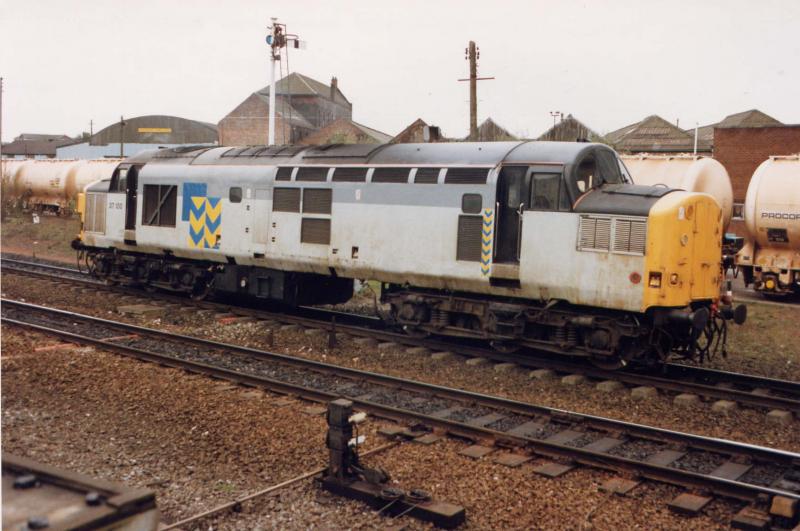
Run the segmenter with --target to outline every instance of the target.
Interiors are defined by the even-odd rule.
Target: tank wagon
[[[8,181],[11,193],[9,198],[23,208],[33,210],[58,214],[69,214],[78,194],[90,183],[110,176],[119,163],[119,159],[85,160],[65,160],[43,159],[22,161],[11,165],[7,171]]]
[[[747,234],[747,241],[736,257],[737,268],[742,274],[746,285],[753,285],[754,289],[768,295],[784,295],[800,292],[800,155],[771,157],[760,165],[753,174],[747,190],[744,211]]]
[[[722,211],[723,221],[723,261],[726,269],[733,267],[735,254],[741,249],[744,242],[743,237],[727,233],[732,218],[733,208],[733,193],[730,177],[723,165],[713,158],[691,155],[665,155],[625,155],[621,156],[635,183],[648,185],[665,186],[693,192],[709,194],[716,200]]]
[[[661,187],[634,185],[613,149],[600,144],[553,142],[478,143],[171,149],[125,159],[110,179],[92,184],[80,204],[84,228],[74,244],[98,277],[190,292],[198,298],[212,291],[224,291],[292,304],[338,303],[352,297],[353,279],[373,279],[382,282],[382,300],[390,305],[390,321],[413,335],[437,334],[489,340],[500,351],[525,346],[591,358],[598,366],[619,367],[631,360],[657,362],[672,356],[704,357],[713,341],[722,337],[727,318],[743,322],[746,308],[719,305],[722,213],[711,196]]]

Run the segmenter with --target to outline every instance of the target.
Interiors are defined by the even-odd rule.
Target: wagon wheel
[[[196,281],[190,294],[190,297],[192,300],[199,301],[205,300],[208,295],[212,292],[213,288],[213,280],[209,282],[202,278],[198,278]]]

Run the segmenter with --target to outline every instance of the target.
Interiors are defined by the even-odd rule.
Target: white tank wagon
[[[747,233],[747,240],[743,248],[736,256],[737,271],[742,272],[746,286],[752,284],[756,290],[768,295],[783,295],[800,292],[800,155],[788,156],[774,156],[763,162],[755,171],[748,187],[744,210]]]
[[[682,189],[691,192],[707,193],[715,199],[721,208],[723,217],[723,227],[726,231],[732,218],[733,193],[730,177],[722,164],[713,158],[689,155],[667,156],[645,155],[620,156],[636,184],[649,185],[662,185],[672,188]]]
[[[115,159],[101,160],[36,160],[26,161],[18,167],[10,177],[11,198],[23,208],[59,214],[70,214],[78,194],[91,182],[110,177],[119,162]]]

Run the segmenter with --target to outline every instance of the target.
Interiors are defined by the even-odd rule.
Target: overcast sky
[[[497,79],[479,82],[479,122],[489,116],[516,135],[537,136],[552,124],[551,111],[570,113],[603,134],[655,113],[685,128],[719,121],[726,115],[755,107],[786,123],[800,123],[800,0],[746,1],[539,1],[386,1],[216,0],[188,1],[46,0],[0,0],[0,75],[5,78],[2,137],[6,142],[22,132],[79,134],[94,120],[96,131],[123,116],[167,114],[216,123],[247,96],[268,83],[268,55],[264,38],[272,15],[308,43],[307,49],[290,51],[290,69],[327,83],[336,74],[341,90],[353,104],[353,120],[394,135],[418,117],[438,126],[450,137],[468,133],[468,84],[456,81],[468,74],[463,48],[474,39],[480,48],[479,74]]]

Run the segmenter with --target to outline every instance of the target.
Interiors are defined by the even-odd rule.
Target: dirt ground
[[[4,252],[63,261],[71,264],[75,264],[75,251],[70,248],[71,241],[80,233],[80,220],[76,217],[64,218],[52,216],[39,215],[39,224],[33,224],[31,215],[8,216],[0,225],[1,247]]]

